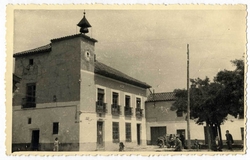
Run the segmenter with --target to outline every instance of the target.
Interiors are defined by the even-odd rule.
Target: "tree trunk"
[[[221,150],[223,146],[222,140],[221,129],[220,124],[218,124],[218,127],[219,139],[220,140],[219,143]]]
[[[208,149],[211,150],[211,145],[212,147],[211,142],[211,136],[210,132],[211,134],[210,130],[210,126],[208,122],[206,122],[206,129],[208,140]]]
[[[211,148],[210,149],[214,151],[216,150],[216,146],[215,137],[217,134],[217,125],[210,124],[210,130],[211,144]]]

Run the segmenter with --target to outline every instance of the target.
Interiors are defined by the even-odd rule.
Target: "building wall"
[[[22,101],[22,98],[25,98],[26,90],[26,83],[36,83],[36,103],[48,103],[53,102],[53,97],[55,94],[58,102],[76,101],[80,101],[80,85],[79,81],[80,77],[80,37],[78,38],[70,39],[58,42],[54,42],[51,44],[52,48],[51,52],[47,53],[40,53],[29,55],[21,56],[15,58],[15,74],[23,78],[19,87],[19,94],[15,94],[13,101],[13,106],[21,105]],[[29,59],[33,59],[34,63],[33,66],[29,66]]]
[[[162,101],[158,102],[154,102],[156,103],[150,102],[146,102],[146,116],[147,122],[153,122],[158,121],[156,122],[167,121],[181,121],[185,120],[185,116],[179,117],[177,117],[176,111],[171,111],[170,109],[174,101]]]
[[[185,135],[187,140],[187,122],[185,119],[185,114],[181,117],[177,117],[176,111],[171,111],[170,108],[172,104],[175,101],[165,101],[163,102],[146,102],[146,123],[147,143],[151,145],[151,133],[150,128],[153,127],[166,127],[167,133],[168,134],[177,134],[177,130],[185,130]],[[238,119],[233,117],[229,115],[226,121],[221,126],[222,140],[225,141],[225,136],[226,130],[229,130],[237,144],[242,144],[242,135],[241,128],[244,128],[244,119]],[[195,120],[190,120],[190,136],[191,140],[198,139],[201,143],[205,143],[205,136],[204,132],[205,122],[204,125],[199,125],[195,123]]]
[[[137,137],[136,126],[137,124],[141,124],[141,145],[146,145],[146,133],[145,120],[139,120],[134,117],[130,118],[127,118],[122,115],[118,116],[107,115],[107,114],[101,117],[97,116],[96,112],[92,114],[90,113],[84,113],[81,117],[81,122],[80,126],[85,126],[81,128],[81,132],[80,139],[81,137],[80,150],[83,151],[92,151],[99,150],[97,147],[97,122],[99,121],[103,122],[104,129],[103,130],[103,134],[104,148],[100,148],[100,150],[111,151],[118,151],[119,147],[119,143],[117,142],[113,142],[112,135],[113,135],[112,130],[112,123],[114,122],[118,122],[119,124],[119,132],[120,142],[123,142],[126,147],[130,147],[137,146]],[[131,138],[132,138],[131,142],[126,142],[125,133],[125,123],[131,123]]]
[[[13,110],[12,137],[13,151],[22,150],[31,150],[31,146],[32,130],[40,130],[39,139],[39,150],[46,151],[53,151],[53,146],[54,140],[57,136],[61,144],[59,149],[60,151],[65,150],[69,151],[74,150],[79,150],[79,124],[77,120],[76,114],[77,108],[79,105],[79,101],[70,102],[66,103],[65,102],[51,103],[41,104],[39,108],[33,109],[21,109],[21,107],[15,108],[14,112]],[[59,122],[59,130],[58,134],[53,134],[53,122]],[[31,124],[28,124],[28,118],[31,118]]]
[[[97,122],[99,121],[103,122],[103,136],[104,146],[103,150],[112,151],[118,151],[119,147],[119,143],[113,143],[112,134],[112,122],[119,122],[119,130],[120,142],[124,143],[126,147],[135,146],[137,145],[137,138],[136,125],[139,124],[141,125],[141,145],[146,145],[146,135],[145,112],[145,108],[144,103],[146,99],[146,89],[139,88],[125,83],[101,76],[95,75],[91,72],[82,70],[81,75],[85,78],[85,82],[81,82],[81,88],[86,88],[81,93],[81,111],[83,111],[80,117],[81,122],[80,125],[80,150],[85,151],[89,151],[98,150],[97,145]],[[105,101],[107,108],[107,113],[100,115],[96,113],[97,89],[101,88],[105,90]],[[112,91],[119,92],[119,104],[121,107],[121,115],[117,116],[113,116],[111,113],[112,95]],[[125,94],[131,95],[131,107],[133,107],[133,116],[129,117],[124,116]],[[135,113],[136,97],[141,97],[141,106],[143,110],[143,117],[140,119],[136,118]],[[125,123],[131,123],[131,134],[132,142],[125,142]]]
[[[40,53],[20,56],[15,58],[15,74],[19,75],[22,79],[19,86],[19,90],[15,95],[13,99],[13,129],[12,133],[13,141],[13,150],[30,150],[31,134],[33,129],[40,129],[40,135],[39,139],[40,145],[40,150],[52,150],[55,137],[58,137],[61,144],[60,146],[60,150],[79,150],[79,114],[80,106],[80,70],[81,62],[80,64],[81,46],[81,37],[76,37],[72,39],[53,41],[51,45],[52,49],[50,53]],[[36,83],[36,108],[22,108],[22,98],[25,98],[26,94],[26,83]],[[52,126],[53,122],[59,122],[59,135],[52,135]],[[32,118],[32,124],[27,124],[27,117]],[[34,63],[32,66],[29,66],[29,59],[33,59]],[[56,96],[56,102],[52,101],[55,94]]]
[[[104,125],[104,150],[118,150],[119,144],[112,142],[112,122],[119,122],[119,127],[120,141],[124,142],[127,147],[137,145],[137,140],[136,125],[140,123],[141,145],[146,145],[146,134],[145,111],[144,103],[146,99],[146,89],[141,88],[108,78],[94,74],[94,62],[95,58],[94,47],[94,43],[79,37],[71,39],[52,41],[52,51],[48,53],[42,53],[24,56],[16,58],[15,72],[22,77],[19,93],[15,95],[13,102],[13,150],[30,150],[31,136],[32,130],[40,130],[39,145],[39,150],[52,150],[55,137],[58,137],[61,144],[59,149],[68,151],[73,150],[91,151],[97,149],[97,122],[102,121]],[[26,94],[26,83],[36,83],[36,108],[22,108],[21,103]],[[105,88],[105,101],[107,104],[107,113],[100,116],[96,111],[97,89],[100,85]],[[112,96],[111,91],[119,91],[120,102],[122,114],[118,116],[111,115],[111,104]],[[125,94],[131,95],[131,105],[134,109],[133,116],[129,118],[124,116]],[[143,117],[138,119],[135,115],[136,97],[141,97],[141,106],[143,110]],[[132,142],[125,143],[125,122],[131,123],[132,138]],[[59,135],[52,135],[52,126],[53,122],[59,122]],[[27,71],[28,62],[31,58],[35,60],[31,70]],[[27,124],[27,117],[32,118],[32,124]],[[57,101],[53,102],[53,95],[56,95]]]

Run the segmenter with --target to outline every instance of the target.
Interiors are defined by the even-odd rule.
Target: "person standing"
[[[56,136],[54,143],[54,149],[52,150],[56,151],[59,151],[59,143],[60,145],[58,138]]]
[[[186,149],[185,140],[185,133],[183,131],[180,135],[180,139],[184,148],[185,149]]]
[[[216,151],[222,151],[222,146],[221,148],[220,140],[219,136],[216,136],[215,141],[216,147]]]
[[[176,137],[176,141],[175,144],[176,142],[175,146],[175,150],[173,151],[182,151],[182,143],[180,139],[179,140],[179,136]]]
[[[195,139],[194,144],[194,148],[198,151],[200,149],[200,145],[197,139]]]
[[[226,130],[226,135],[225,133],[226,138],[226,142],[229,150],[232,150],[232,145],[234,142],[232,135],[229,133],[229,130]]]

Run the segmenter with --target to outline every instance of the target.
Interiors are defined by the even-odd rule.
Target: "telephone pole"
[[[189,44],[187,44],[187,90],[188,94],[187,107],[187,139],[188,137],[187,145],[188,149],[191,149],[191,145],[190,134],[190,96],[189,81]]]

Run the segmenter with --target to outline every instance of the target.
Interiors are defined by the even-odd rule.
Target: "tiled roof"
[[[56,41],[65,40],[66,39],[70,39],[76,37],[84,37],[84,38],[94,42],[96,42],[98,41],[92,38],[90,38],[90,37],[80,33],[81,34],[76,34],[62,37],[53,39],[51,39],[51,42]]]
[[[15,57],[25,55],[36,53],[47,52],[51,51],[51,44],[49,44],[36,48],[32,49],[21,52],[16,53],[12,56]]]
[[[32,54],[36,53],[47,52],[51,51],[51,44],[49,44],[36,48],[32,49],[21,52],[16,53],[12,56],[15,57],[25,55]],[[98,41],[94,39],[87,36],[83,34],[73,34],[75,35],[71,35],[58,38],[52,39],[51,38],[51,42],[56,42],[61,40],[70,39],[76,37],[84,37],[84,38],[94,42],[96,42]]]
[[[100,62],[96,61],[95,64],[95,73],[100,75],[114,79],[131,84],[137,86],[144,88],[150,88],[151,86],[144,82],[142,82],[127,75],[121,72],[106,65]]]
[[[174,92],[166,92],[162,93],[153,93],[148,96],[147,101],[148,102],[164,101],[170,101],[175,100],[175,96]]]

